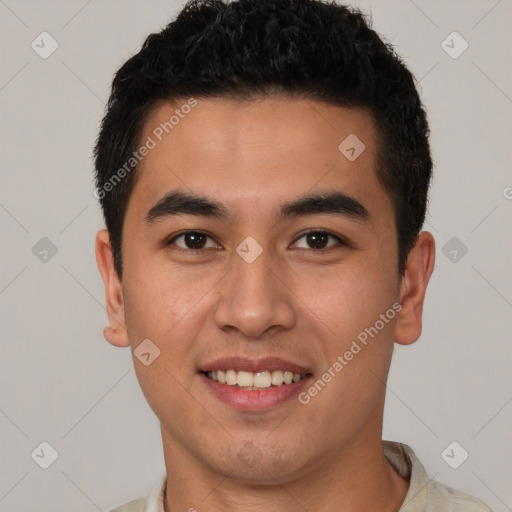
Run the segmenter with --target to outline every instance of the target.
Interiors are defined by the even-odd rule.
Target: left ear
[[[435,259],[435,241],[433,235],[427,231],[423,231],[418,236],[415,245],[408,255],[405,272],[400,287],[400,300],[402,308],[398,315],[395,330],[394,338],[397,343],[404,345],[412,344],[419,338],[422,330],[422,313],[426,289],[434,267]]]

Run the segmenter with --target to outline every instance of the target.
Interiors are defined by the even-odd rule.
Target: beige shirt
[[[481,501],[464,493],[455,490],[429,478],[425,469],[410,447],[405,444],[383,440],[384,455],[399,474],[410,481],[409,490],[399,512],[493,512],[490,508]],[[142,498],[128,503],[109,512],[164,512],[163,502],[167,476],[163,476],[152,490],[147,498]]]

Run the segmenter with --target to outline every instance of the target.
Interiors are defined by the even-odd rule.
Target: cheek
[[[215,292],[214,284],[219,280],[211,276],[192,276],[190,271],[183,269],[163,270],[155,266],[151,269],[132,268],[125,274],[132,279],[124,284],[126,326],[132,351],[136,351],[139,344],[146,339],[151,340],[160,352],[157,359],[149,366],[144,366],[137,358],[137,351],[133,355],[134,364],[139,382],[148,402],[157,415],[161,417],[161,408],[187,409],[191,406],[183,392],[182,385],[190,389],[195,377],[195,368],[194,349],[201,329],[208,321],[208,316],[211,310],[211,297]],[[144,271],[143,276],[136,271]],[[164,387],[168,392],[162,393]]]
[[[125,313],[129,339],[133,354],[133,364],[142,391],[151,408],[159,418],[166,418],[171,410],[182,419],[176,423],[177,428],[188,428],[187,412],[193,407],[182,386],[190,390],[195,373],[190,356],[201,320],[198,315],[204,314],[199,304],[204,293],[196,287],[187,286],[180,280],[168,277],[162,278],[163,273],[144,270],[144,278],[140,280],[132,267],[126,274],[132,279],[123,284],[125,300]],[[147,339],[151,340],[158,355],[149,365],[145,365],[137,356],[137,348],[142,341]]]
[[[317,274],[297,279],[294,291],[312,313],[312,318],[315,323],[323,322],[332,336],[335,335],[342,343],[357,336],[362,330],[372,325],[390,308],[396,299],[395,290],[396,286],[389,277],[375,269],[375,264],[372,270],[369,266],[356,268],[339,266],[335,269],[328,269],[323,275]]]
[[[325,355],[321,374],[317,378],[328,384],[319,383],[315,389],[310,388],[311,393],[311,415],[317,418],[319,424],[325,425],[335,418],[334,425],[344,424],[347,432],[352,428],[359,428],[368,416],[378,409],[377,405],[383,395],[385,382],[393,350],[393,334],[396,318],[394,285],[391,280],[379,280],[378,271],[352,270],[343,273],[339,268],[335,279],[320,281],[315,293],[315,299],[309,297],[308,307],[315,313],[308,316],[326,335],[323,342],[325,346]],[[332,427],[332,437],[340,436],[339,427]]]
[[[141,268],[133,267],[125,273],[131,277],[123,286],[125,301],[125,312],[127,325],[134,336],[143,336],[166,340],[175,330],[180,328],[181,324],[186,324],[189,317],[195,315],[202,309],[198,306],[206,291],[212,287],[208,279],[198,278],[186,270],[158,268],[154,266],[153,268]]]

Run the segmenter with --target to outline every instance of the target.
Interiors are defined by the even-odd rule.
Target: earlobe
[[[129,345],[126,334],[126,330],[124,328],[123,330],[115,329],[109,326],[104,328],[103,333],[105,340],[115,346],[120,347],[125,347]]]
[[[397,320],[394,337],[395,341],[400,344],[406,345],[414,343],[420,336],[422,328],[422,316],[424,300],[427,286],[433,270],[435,261],[435,240],[431,233],[424,231],[419,234],[415,245],[408,256],[405,272],[401,282],[400,295],[400,300],[402,307]]]
[[[95,252],[97,264],[104,283],[106,300],[106,307],[108,319],[110,325],[104,329],[104,336],[106,340],[114,346],[123,347],[129,346],[129,341],[126,328],[122,290],[121,282],[115,269],[112,248],[110,241],[110,236],[108,230],[100,230],[96,236]]]

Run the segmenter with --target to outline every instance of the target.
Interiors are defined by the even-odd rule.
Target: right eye
[[[197,231],[185,231],[175,236],[166,243],[166,246],[170,246],[174,243],[181,249],[187,251],[197,251],[206,248],[219,248],[219,246],[210,236],[203,232]],[[213,242],[209,247],[207,243],[208,238]],[[181,239],[181,244],[176,242]]]

